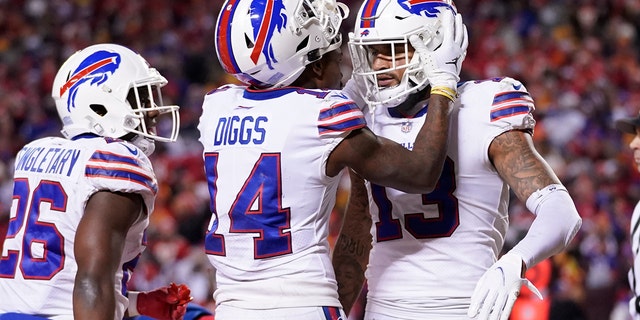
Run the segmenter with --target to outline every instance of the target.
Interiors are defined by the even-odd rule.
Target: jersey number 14
[[[255,233],[259,234],[254,239],[254,259],[260,259],[292,253],[291,233],[284,231],[290,229],[290,208],[282,208],[282,188],[280,171],[280,153],[263,153],[254,165],[250,174],[245,181],[229,211],[229,218],[230,222],[229,233]],[[216,205],[217,183],[218,174],[217,169],[218,153],[205,153],[205,164],[210,196],[210,208],[216,216],[216,220],[206,235],[205,248],[207,254],[225,256],[226,252],[224,235],[217,233],[218,223]],[[257,208],[252,208],[254,203],[258,203]]]

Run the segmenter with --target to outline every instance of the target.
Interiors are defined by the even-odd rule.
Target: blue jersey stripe
[[[336,122],[331,123],[326,125],[319,125],[318,127],[320,135],[332,132],[340,132],[349,131],[361,128],[366,125],[365,121],[363,117],[357,117],[353,118],[349,118],[342,121]]]
[[[31,315],[9,312],[10,313],[6,313],[0,314],[0,320],[47,320],[48,318]]]
[[[156,183],[149,177],[139,173],[130,170],[106,168],[104,167],[87,166],[85,169],[85,176],[89,177],[113,179],[118,180],[124,180],[134,182],[144,186],[150,189],[154,194],[157,193],[158,187]]]
[[[510,92],[506,92],[499,94],[494,97],[493,104],[494,105],[501,103],[505,101],[519,99],[531,100],[529,93],[520,91],[514,91]]]
[[[328,109],[321,111],[319,115],[319,121],[326,121],[332,118],[345,114],[352,112],[354,110],[359,110],[356,104],[350,101],[347,103],[339,105],[335,105]]]
[[[122,156],[117,154],[100,151],[96,151],[91,157],[90,160],[96,160],[110,162],[123,163],[132,165],[136,166],[140,166],[138,162],[135,158]]]
[[[326,320],[337,320],[341,319],[340,309],[336,307],[332,307],[324,306],[322,309]]]
[[[525,114],[529,113],[530,107],[529,105],[512,105],[512,106],[505,108],[495,110],[490,113],[490,117],[491,121],[494,121],[505,117],[517,115],[521,114]]]

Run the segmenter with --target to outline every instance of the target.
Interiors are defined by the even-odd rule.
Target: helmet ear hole
[[[90,104],[90,109],[100,116],[103,116],[107,114],[107,109],[104,105],[98,104]]]
[[[319,51],[320,50],[313,50],[308,53],[307,57],[309,61],[310,62],[314,62],[319,60],[323,57],[322,56]]]
[[[296,52],[298,52],[307,47],[308,46],[309,38],[307,35],[301,42],[300,42],[296,48]],[[318,51],[317,49],[314,50]]]
[[[247,34],[245,32],[244,37],[245,35],[245,41],[247,48],[252,49],[255,45],[249,38]]]

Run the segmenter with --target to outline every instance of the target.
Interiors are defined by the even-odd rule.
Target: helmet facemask
[[[383,105],[390,108],[405,101],[409,95],[416,93],[427,87],[429,83],[425,73],[423,64],[417,54],[413,55],[414,49],[408,40],[411,36],[416,35],[423,40],[427,50],[434,50],[441,45],[443,38],[441,23],[441,13],[445,10],[457,11],[451,0],[420,2],[409,2],[393,0],[365,0],[358,13],[355,25],[354,32],[349,34],[349,49],[353,65],[352,76],[368,105],[373,106]],[[368,48],[373,45],[385,45],[389,47],[389,61],[388,66],[372,66],[375,57],[370,52]],[[386,73],[397,72],[399,69],[404,71],[398,85],[391,87],[378,85],[377,77]],[[396,61],[400,57],[413,57],[400,64]]]
[[[161,91],[159,86],[148,83],[144,85],[131,88],[130,92],[127,99],[133,110],[131,120],[139,125],[135,126],[124,126],[131,132],[157,141],[166,142],[171,142],[176,140],[178,135],[178,126],[170,126],[169,130],[165,133],[166,128],[162,127],[160,129],[156,128],[166,123],[179,123],[179,115],[177,106],[173,105],[165,106],[163,102]],[[164,134],[157,134],[161,130]]]
[[[125,118],[125,123],[124,127],[129,133],[122,137],[125,140],[129,140],[141,149],[148,155],[152,153],[155,148],[155,141],[168,142],[176,141],[179,131],[179,118],[178,107],[174,105],[165,106],[160,88],[163,84],[146,83],[131,88],[127,97],[127,101],[132,109],[132,113]]]
[[[373,41],[365,43],[354,42],[352,37],[349,43],[349,49],[353,65],[353,79],[357,83],[358,87],[367,91],[362,93],[365,100],[369,105],[395,105],[403,101],[404,93],[407,89],[411,89],[413,85],[408,83],[409,79],[408,75],[418,71],[418,67],[417,59],[409,58],[413,56],[413,51],[406,39]],[[381,75],[391,73],[397,70],[403,70],[403,74],[398,84],[392,87],[379,86],[377,78]],[[373,66],[374,60],[378,54],[386,56],[389,66],[388,68],[374,70]],[[402,64],[399,57],[407,57]]]

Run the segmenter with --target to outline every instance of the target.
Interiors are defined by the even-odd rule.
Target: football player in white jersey
[[[178,105],[163,105],[160,88],[168,82],[138,54],[123,46],[112,44],[96,44],[72,54],[58,71],[53,83],[52,96],[62,123],[62,137],[47,137],[29,143],[18,152],[15,163],[13,198],[9,223],[0,261],[0,319],[93,319],[118,320],[127,315],[145,314],[160,319],[181,319],[189,299],[189,287],[174,284],[148,292],[128,292],[127,284],[138,258],[145,247],[144,235],[159,187],[148,155],[154,150],[154,141],[175,141],[178,133]],[[155,123],[165,118],[172,123],[166,135],[156,133]]]
[[[434,191],[429,193],[408,193],[368,180],[365,185],[359,177],[352,177],[352,191],[343,227],[333,255],[343,305],[348,311],[361,288],[363,277],[341,271],[357,264],[364,273],[369,284],[364,319],[507,319],[521,286],[529,282],[522,277],[526,269],[564,249],[579,229],[581,220],[570,196],[550,167],[534,148],[532,140],[534,103],[523,84],[511,78],[497,78],[483,81],[469,81],[458,84],[447,155],[442,174]],[[438,47],[451,31],[443,27],[451,19],[462,20],[451,1],[422,1],[366,0],[359,10],[354,31],[350,36],[349,45],[353,63],[353,78],[357,86],[348,82],[345,92],[358,87],[367,103],[364,112],[368,125],[375,134],[394,140],[409,149],[413,148],[417,131],[432,110],[433,98],[422,99],[423,91],[429,92],[434,84],[420,76],[425,70],[423,55],[424,48]],[[510,189],[536,217],[526,237],[500,258],[508,225],[508,202]],[[372,219],[372,224],[364,226],[367,219]]]
[[[219,15],[215,38],[218,57],[225,70],[248,85],[225,85],[205,95],[199,128],[211,201],[212,216],[205,242],[206,253],[216,270],[215,313],[217,320],[286,319],[346,319],[338,298],[337,287],[330,259],[328,224],[342,172],[348,167],[370,180],[410,192],[427,192],[432,190],[442,169],[455,86],[445,87],[433,92],[430,113],[423,128],[416,127],[415,147],[412,152],[385,138],[376,137],[366,126],[362,111],[340,91],[341,81],[340,25],[348,11],[346,6],[333,0],[228,0]],[[434,83],[455,84],[460,79],[456,68],[440,62],[463,57],[467,43],[460,38],[448,42],[441,50],[423,53],[436,62],[428,76]]]
[[[629,312],[633,320],[640,320],[640,226],[640,201],[635,207],[632,214],[629,233],[631,241],[633,260],[631,268],[628,273],[628,277],[629,285],[631,290],[632,296],[629,302]],[[629,146],[633,153],[633,157],[638,170],[640,171],[640,115],[634,117],[624,118],[616,120],[615,125],[618,130],[625,133],[633,134],[634,138],[630,141]]]

